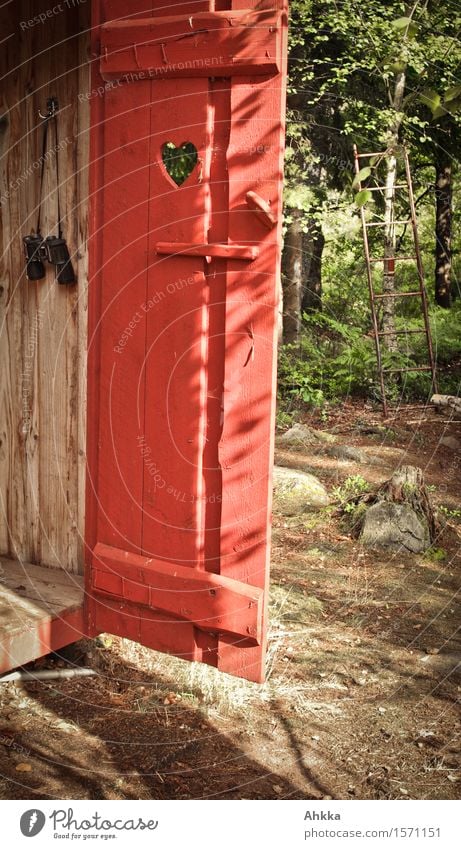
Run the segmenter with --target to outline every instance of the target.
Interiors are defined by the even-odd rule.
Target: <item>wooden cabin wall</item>
[[[87,225],[89,121],[89,34],[90,0],[63,0],[55,5],[46,0],[15,0],[2,5],[0,12],[1,51],[0,56],[0,371],[0,553],[25,561],[76,571],[82,571],[84,514],[87,278]],[[47,264],[46,278],[33,283],[26,278],[21,238],[35,228],[40,186],[40,163],[43,128],[37,111],[45,111],[47,97],[56,95],[59,102],[59,160],[60,200],[63,228],[78,276],[77,285],[57,285],[53,266]],[[47,159],[42,234],[55,233],[57,211],[53,157]],[[35,17],[46,13],[45,23]],[[52,133],[49,147],[56,146]]]

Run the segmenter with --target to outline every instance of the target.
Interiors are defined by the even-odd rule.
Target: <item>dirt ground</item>
[[[267,683],[261,686],[239,681],[208,668],[166,657],[125,640],[107,636],[62,653],[65,660],[47,658],[34,666],[69,665],[81,659],[99,672],[97,677],[56,682],[1,685],[0,753],[1,797],[8,799],[58,798],[119,799],[224,798],[229,799],[455,799],[461,796],[460,696],[461,688],[460,578],[461,574],[461,454],[439,443],[443,436],[461,437],[461,423],[448,422],[447,416],[403,410],[397,419],[383,423],[380,414],[361,404],[347,404],[325,419],[309,419],[308,424],[337,435],[341,444],[360,448],[366,456],[360,463],[334,459],[319,452],[290,452],[291,463],[317,474],[332,495],[351,476],[361,475],[370,485],[386,480],[400,463],[420,465],[445,527],[430,552],[418,557],[366,549],[349,535],[335,506],[289,519],[274,515],[270,636]]]

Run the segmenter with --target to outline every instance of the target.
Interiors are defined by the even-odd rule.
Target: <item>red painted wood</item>
[[[275,390],[276,315],[281,236],[281,188],[285,73],[242,75],[243,65],[229,77],[135,78],[109,87],[92,109],[92,229],[90,248],[89,486],[87,531],[89,620],[92,631],[109,630],[189,659],[204,661],[252,680],[263,680],[268,569],[271,465]],[[221,32],[226,46],[243,41],[239,9],[261,3],[234,0],[231,10],[214,13],[207,2],[170,4],[168,21],[161,0],[130,3],[132,26],[126,27],[126,2],[97,0],[95,14],[95,31],[123,50],[130,40],[154,33],[176,34],[189,16],[198,21],[198,12],[221,27],[211,34],[215,45]],[[248,26],[245,30],[245,56],[257,55],[259,38],[277,37],[276,66],[286,69],[286,13],[282,5],[268,1],[263,21],[279,20],[278,32]],[[198,152],[198,164],[179,188],[166,172],[160,151],[167,141],[179,146],[192,141]],[[248,197],[260,199],[258,211],[273,219],[270,229],[248,204]],[[228,18],[240,19],[235,35],[229,35]],[[95,61],[92,88],[103,84]],[[203,602],[210,589],[218,589],[219,609],[216,615],[216,595]],[[154,50],[155,44],[129,52],[140,61],[140,49]],[[103,64],[117,60],[104,52]],[[154,20],[146,24],[150,7]]]
[[[228,258],[246,260],[253,260],[258,256],[259,250],[257,246],[230,244],[217,244],[207,243],[203,245],[192,244],[177,242],[160,242],[155,245],[156,254],[168,255],[172,254],[176,255],[214,257]]]
[[[260,12],[197,12],[192,15],[107,23],[101,28],[101,55],[100,72],[104,79],[119,79],[125,75],[131,79],[139,79],[141,74],[153,78],[206,77],[253,74],[258,76],[278,73],[280,65],[281,16],[270,9]]]
[[[246,202],[249,208],[255,212],[257,216],[268,229],[272,229],[278,221],[271,207],[270,202],[261,197],[256,192],[250,191],[246,195]]]
[[[261,627],[263,594],[262,590],[221,576],[133,554],[98,543],[93,555],[92,583],[95,590],[118,598],[122,601],[142,605],[192,623],[201,630],[229,634],[260,644],[262,637]]]
[[[226,154],[229,186],[229,240],[237,242],[250,237],[258,241],[260,249],[259,257],[248,267],[229,260],[226,270],[224,390],[222,418],[223,426],[218,445],[218,457],[221,470],[223,499],[220,521],[220,573],[262,588],[268,593],[271,497],[271,468],[275,427],[276,333],[282,214],[281,184],[283,171],[285,73],[280,76],[258,81],[250,77],[232,81],[229,108],[232,118]],[[222,639],[219,646],[219,669],[260,681],[264,676],[264,650],[242,647],[236,642]],[[269,231],[245,203],[248,191],[253,191],[269,202],[278,225]],[[259,5],[257,0],[234,0],[233,8]],[[282,53],[286,56],[286,26]]]

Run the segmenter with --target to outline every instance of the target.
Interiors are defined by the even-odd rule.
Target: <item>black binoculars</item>
[[[56,279],[59,284],[70,284],[76,281],[74,270],[72,265],[66,239],[54,236],[50,236],[44,239],[38,234],[25,236],[23,240],[26,262],[26,272],[29,280],[38,280],[45,277],[45,269],[44,264],[45,260],[56,266]]]

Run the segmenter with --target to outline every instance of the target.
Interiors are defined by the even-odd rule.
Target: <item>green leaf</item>
[[[358,208],[363,207],[368,201],[372,199],[372,193],[369,189],[364,189],[356,194],[354,200]]]
[[[364,167],[358,172],[354,179],[352,184],[352,188],[358,187],[359,183],[366,179],[366,178],[370,176],[371,172],[371,167]]]
[[[435,108],[432,113],[433,117],[434,120],[438,118],[442,117],[447,114],[447,109],[446,109],[441,105]]]
[[[416,34],[418,29],[416,24],[408,17],[402,17],[394,20],[391,24],[392,28],[398,32],[402,32],[405,31],[405,33],[409,38],[413,38]]]
[[[444,103],[448,103],[458,98],[461,94],[461,85],[457,85],[450,88],[445,92],[444,99]]]
[[[406,62],[404,60],[400,60],[390,63],[388,66],[391,71],[395,73],[401,73],[405,70],[406,66]]]
[[[457,113],[461,108],[461,97],[452,100],[447,104],[447,108],[444,110],[446,115],[448,113],[452,114]]]
[[[420,95],[421,102],[429,108],[433,114],[437,108],[439,108],[441,102],[441,98],[439,94],[436,90],[430,89],[425,89]]]

